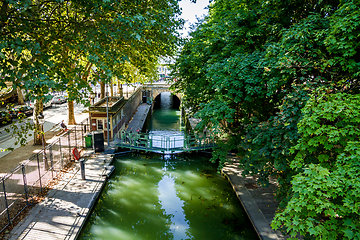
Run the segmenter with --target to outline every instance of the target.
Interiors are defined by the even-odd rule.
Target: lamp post
[[[49,166],[48,165],[46,154],[45,147],[44,130],[44,124],[45,120],[44,119],[44,115],[40,113],[38,116],[38,119],[41,126],[42,136],[42,140],[43,154],[43,158],[44,166],[45,170],[48,170]]]
[[[108,92],[108,86],[107,84],[106,91],[106,104],[107,120],[106,122],[107,126],[107,143],[108,147],[110,146],[109,141],[109,129],[110,125],[109,120],[108,103],[108,97],[109,99]]]

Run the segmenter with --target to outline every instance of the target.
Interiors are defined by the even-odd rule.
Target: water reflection
[[[174,103],[173,97],[169,92],[164,92],[156,98],[155,102],[154,111],[150,122],[147,128],[153,133],[157,135],[164,135],[179,134],[182,128],[180,115],[181,115],[178,104]]]
[[[154,154],[138,155],[133,154],[120,157],[115,161],[115,171],[105,187],[91,215],[78,239],[106,239],[137,240],[150,239],[172,240],[189,239],[195,240],[212,239],[230,240],[237,239],[258,239],[256,233],[227,181],[216,172],[217,166],[209,162],[209,157],[203,155],[158,155]],[[180,120],[175,110],[166,110],[163,116],[162,111],[155,111],[151,121],[152,126],[156,126],[155,130],[160,131],[164,134],[178,133],[179,126],[174,124],[175,120],[170,120],[174,117],[179,125]]]
[[[191,238],[191,236],[187,236],[187,230],[189,226],[186,220],[186,217],[182,208],[184,206],[184,202],[177,196],[175,186],[174,188],[175,183],[174,179],[169,176],[165,175],[159,183],[158,185],[159,195],[159,200],[162,205],[162,209],[164,209],[166,214],[171,216],[171,224],[170,229],[175,239],[186,239],[187,237]]]
[[[173,156],[165,159],[157,154],[147,157],[141,156],[130,155],[117,159],[115,172],[107,184],[96,206],[79,239],[152,239],[176,240],[185,239],[258,239],[246,215],[228,183],[223,177],[216,173],[216,165],[209,164],[209,160],[198,155],[192,155],[188,157]]]

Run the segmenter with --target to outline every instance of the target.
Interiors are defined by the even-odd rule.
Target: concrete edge
[[[25,236],[31,229],[32,228],[27,229],[33,221],[48,204],[49,202],[53,202],[55,200],[52,198],[56,193],[58,191],[64,189],[80,170],[80,169],[75,166],[72,170],[72,171],[70,179],[64,183],[66,184],[56,186],[58,187],[60,186],[60,188],[56,188],[50,189],[46,196],[44,201],[42,201],[34,206],[27,214],[25,218],[20,221],[10,232],[12,234],[10,234],[5,238],[10,240],[13,239],[17,239],[21,234],[25,233]]]
[[[64,239],[69,240],[75,240],[79,235],[99,197],[101,192],[106,184],[108,179],[111,174],[104,174],[110,171],[106,168],[114,162],[115,156],[113,153],[106,153],[100,154],[111,161],[107,161],[107,162],[98,178],[98,182],[92,190],[94,194],[90,200],[86,207],[84,207],[78,212],[74,222],[69,231],[66,235]],[[49,191],[45,199],[45,200],[34,206],[27,215],[20,223],[15,226],[11,232],[12,234],[7,237],[8,240],[17,239],[21,234],[25,234],[25,236],[31,231],[32,227],[30,226],[33,221],[49,203],[53,202],[54,200],[53,196],[59,191],[63,190],[77,175],[80,175],[80,168],[76,165],[71,171],[71,175],[64,184],[57,185],[57,186]]]
[[[111,174],[107,175],[103,173],[107,171],[105,166],[102,174],[100,175],[99,180],[100,180],[96,187],[93,190],[95,193],[87,206],[88,207],[83,208],[77,216],[71,230],[70,230],[68,234],[64,239],[67,240],[76,240],[79,235],[91,213],[96,203],[99,198],[100,194],[105,186],[107,182],[107,181]],[[114,154],[110,153],[105,153],[101,155],[107,155],[111,158],[110,162],[105,165],[108,166],[112,164],[115,157]]]
[[[229,171],[225,166],[221,171],[222,175],[225,176],[231,185],[238,198],[249,218],[252,224],[260,239],[265,240],[276,240],[280,239],[275,232],[270,226],[268,222],[259,208],[242,181],[239,178],[236,182],[234,174]]]

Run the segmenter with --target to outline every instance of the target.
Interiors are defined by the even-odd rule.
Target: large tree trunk
[[[114,94],[113,93],[113,83],[110,83],[110,95],[112,98]]]
[[[74,101],[68,101],[68,124],[71,125],[76,125],[75,117],[74,112]]]
[[[100,99],[103,99],[105,96],[105,83],[101,81],[100,83],[101,91]]]
[[[44,137],[44,144],[45,142],[45,138],[42,126],[40,123],[38,116],[42,113],[40,108],[42,104],[42,102],[37,100],[35,100],[33,115],[34,129],[34,145],[42,145],[43,143],[43,135]]]
[[[74,101],[72,100],[67,102],[68,106],[68,124],[71,125],[76,125],[75,115],[74,108]],[[88,62],[85,68],[85,71],[82,76],[82,79],[87,79],[89,75],[91,69],[92,63]],[[72,86],[74,83],[72,81],[70,84],[69,82],[69,87],[73,87]],[[71,93],[69,92],[68,91],[68,96],[71,97]]]
[[[17,87],[18,100],[18,104],[20,105],[24,105],[24,103],[25,105],[24,100],[22,92],[23,91],[19,88],[21,87]]]

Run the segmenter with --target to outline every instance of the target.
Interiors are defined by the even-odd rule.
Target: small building
[[[104,132],[104,138],[107,139],[107,109],[108,107],[109,121],[109,139],[113,139],[121,128],[124,128],[124,107],[127,101],[122,97],[106,97],[89,107],[89,116],[91,124],[91,130],[96,131],[100,130]]]

